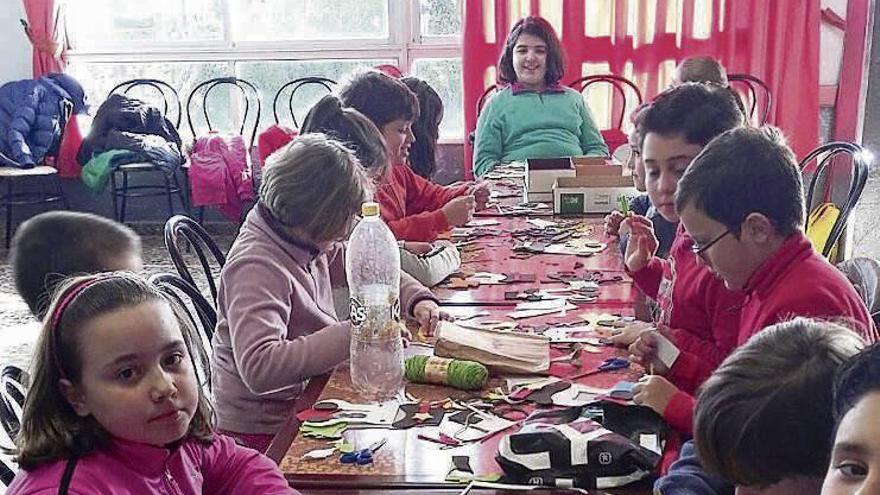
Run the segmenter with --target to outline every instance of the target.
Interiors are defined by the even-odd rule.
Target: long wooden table
[[[349,429],[344,434],[345,440],[361,449],[380,438],[388,441],[375,455],[373,464],[365,466],[347,465],[339,462],[336,455],[319,461],[302,460],[303,454],[314,449],[326,448],[329,442],[300,437],[292,438],[299,423],[292,417],[270,448],[270,455],[280,459],[280,467],[295,488],[306,494],[409,493],[460,493],[465,485],[445,482],[452,455],[468,455],[475,474],[502,473],[494,458],[502,435],[497,435],[483,443],[471,443],[451,449],[417,437],[420,432],[431,427],[418,427],[407,429]],[[438,298],[453,311],[465,309],[488,311],[487,319],[510,320],[506,315],[517,302],[505,299],[504,292],[563,287],[563,282],[549,279],[547,274],[569,271],[583,272],[596,271],[611,275],[622,274],[622,263],[616,244],[611,244],[601,253],[588,257],[565,255],[537,254],[526,259],[512,259],[515,242],[509,234],[528,225],[523,217],[497,217],[501,224],[495,227],[499,235],[478,238],[474,243],[482,249],[466,251],[462,272],[533,273],[536,281],[499,285],[484,285],[466,290],[435,288]],[[520,320],[520,324],[533,325],[577,321],[582,313],[632,314],[634,292],[630,281],[602,283],[597,302],[582,305],[561,315],[557,314]],[[338,367],[331,375],[314,379],[310,391],[320,400],[334,398],[356,403],[364,401],[352,390],[347,363]],[[418,398],[433,401],[447,398],[466,399],[480,395],[441,386],[409,383],[406,388],[408,393]],[[579,383],[606,388],[623,379],[635,380],[643,371],[635,368],[584,377]],[[597,354],[583,354],[585,369],[596,365],[606,358],[624,352],[610,347]],[[651,494],[650,482],[609,492],[617,494]],[[601,231],[601,219],[581,219],[592,228],[592,239],[604,241]],[[412,345],[408,353],[429,353],[430,349]],[[474,488],[470,493],[506,493],[499,491]]]

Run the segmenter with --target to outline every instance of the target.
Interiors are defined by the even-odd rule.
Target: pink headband
[[[61,378],[67,378],[63,368],[58,350],[58,326],[65,310],[76,297],[87,289],[101,282],[112,278],[116,275],[110,274],[103,274],[79,282],[69,287],[66,292],[61,298],[50,317],[49,336],[49,341],[51,348],[51,353],[57,369]]]

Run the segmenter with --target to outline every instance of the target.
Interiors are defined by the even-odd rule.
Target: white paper
[[[500,221],[493,219],[473,219],[465,225],[468,227],[484,227],[500,225]]]
[[[556,222],[540,219],[528,219],[527,222],[535,227],[543,229],[549,227],[558,225],[558,223]]]
[[[670,341],[664,336],[658,332],[655,335],[657,339],[657,355],[661,362],[668,368],[672,368],[680,353],[680,350]]]
[[[558,305],[554,308],[544,309],[533,309],[517,310],[506,315],[509,317],[515,319],[522,319],[546,315],[556,313],[560,313],[563,309],[567,311],[577,309],[577,306],[568,303],[562,309]]]

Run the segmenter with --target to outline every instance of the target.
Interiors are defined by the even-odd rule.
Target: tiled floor
[[[6,250],[0,250],[0,365],[11,364],[26,367],[30,361],[32,350],[40,330],[40,326],[34,319],[24,302],[15,291]],[[144,249],[144,276],[165,272],[176,273],[165,249],[162,237],[155,235],[146,235],[142,237]],[[234,238],[229,234],[214,237],[223,250],[227,251]],[[188,265],[198,266],[194,256]],[[199,273],[193,273],[197,278]]]

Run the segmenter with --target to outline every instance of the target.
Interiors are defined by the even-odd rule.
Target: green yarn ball
[[[441,384],[464,390],[475,390],[483,388],[488,379],[489,371],[483,364],[474,361],[452,360],[448,368],[446,382]],[[428,381],[425,372],[426,363],[430,357],[421,355],[407,358],[405,362],[405,376],[408,381],[419,383],[437,383]]]

